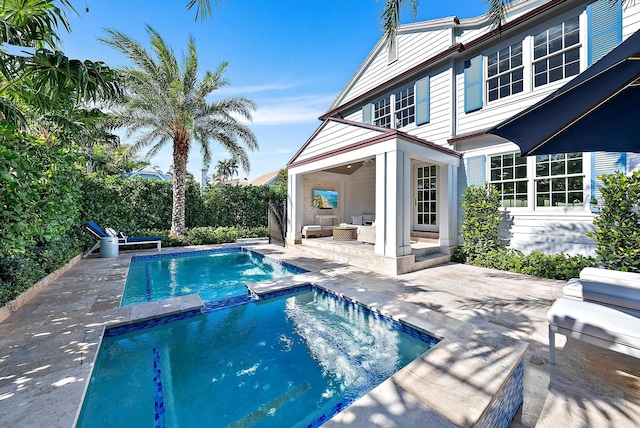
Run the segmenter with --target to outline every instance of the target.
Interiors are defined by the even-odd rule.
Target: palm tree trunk
[[[171,233],[178,235],[185,235],[185,189],[186,171],[189,145],[188,140],[175,140],[173,147],[173,160],[174,166],[173,189],[173,197],[172,218]]]

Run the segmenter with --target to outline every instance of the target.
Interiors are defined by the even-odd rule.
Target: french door
[[[415,168],[414,197],[414,230],[425,231],[438,231],[438,214],[437,199],[438,195],[437,188],[437,177],[438,167],[435,165],[420,165]]]

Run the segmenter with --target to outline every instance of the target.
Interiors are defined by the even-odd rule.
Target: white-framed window
[[[579,74],[580,70],[580,35],[579,20],[577,16],[539,33],[534,36],[534,51],[533,74],[534,87],[537,87],[572,76]]]
[[[585,202],[584,199],[584,191],[585,179],[582,153],[565,153],[567,154],[544,155],[538,155],[535,159],[535,166],[536,174],[535,181],[536,207],[583,207]]]
[[[394,94],[395,102],[395,107],[396,129],[403,127],[415,122],[415,113],[414,90],[414,84],[398,91]]]
[[[373,103],[373,124],[380,127],[391,128],[391,101],[389,96],[378,101]]]
[[[522,42],[520,41],[497,51],[487,56],[487,97],[489,102],[515,94],[523,91],[523,82],[524,68],[522,58]]]
[[[490,182],[499,192],[501,199],[501,203],[503,207],[528,207],[528,190],[527,161],[527,157],[521,157],[519,153],[502,154],[490,156]]]

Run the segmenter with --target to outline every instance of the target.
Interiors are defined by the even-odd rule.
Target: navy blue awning
[[[522,155],[551,154],[557,153],[602,151],[613,152],[640,152],[640,69],[640,31],[638,31],[590,67],[553,93],[539,102],[488,130],[487,133],[498,135],[515,143],[520,147]]]

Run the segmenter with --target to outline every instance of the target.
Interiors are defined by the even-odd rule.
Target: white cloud
[[[253,115],[253,125],[276,125],[306,122],[317,121],[319,116],[326,112],[327,107],[333,99],[334,95],[301,95],[303,96],[285,97],[277,99],[264,100],[259,103],[257,111]]]
[[[224,96],[233,96],[271,91],[279,91],[291,89],[299,86],[303,82],[293,82],[279,81],[272,83],[268,83],[260,85],[234,86],[227,86],[216,90],[214,94],[217,96],[223,95]]]

